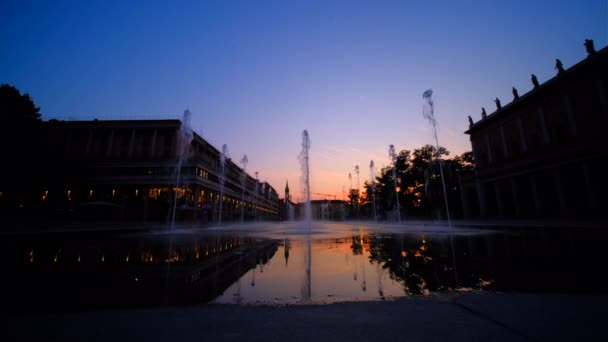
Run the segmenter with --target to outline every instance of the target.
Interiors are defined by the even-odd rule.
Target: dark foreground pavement
[[[347,303],[325,305],[267,306],[206,305],[189,307],[72,313],[18,314],[0,317],[0,341],[38,340],[43,341],[249,341],[608,341],[608,295],[513,294],[497,293],[463,293],[450,295],[408,298],[395,301]]]

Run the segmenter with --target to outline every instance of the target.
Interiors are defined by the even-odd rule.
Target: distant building
[[[558,59],[556,76],[541,84],[532,74],[533,88],[527,93],[520,96],[514,89],[514,100],[476,122],[470,121],[470,128],[466,132],[470,137],[475,164],[475,173],[461,177],[461,182],[464,217],[539,217],[544,218],[606,216],[608,180],[603,166],[608,156],[608,48],[597,51],[587,45],[588,57],[566,70]]]
[[[347,206],[348,202],[341,200],[311,200],[311,215],[313,220],[325,220],[342,221],[346,219],[347,210]],[[304,217],[304,202],[299,204],[301,213],[299,217]]]
[[[247,174],[231,160],[226,161],[224,187],[220,183],[220,152],[201,137],[194,133],[186,156],[181,164],[179,184],[176,184],[178,167],[178,136],[181,125],[180,120],[144,120],[96,121],[52,121],[44,123],[40,149],[42,163],[32,182],[13,187],[8,180],[2,180],[0,192],[0,209],[5,213],[16,213],[21,212],[44,217],[66,217],[99,219],[166,220],[171,216],[175,204],[177,220],[190,220],[202,223],[216,221],[219,217],[219,205],[222,200],[222,216],[224,220],[240,219],[243,205],[246,219],[278,219],[278,194],[270,184],[261,182]]]

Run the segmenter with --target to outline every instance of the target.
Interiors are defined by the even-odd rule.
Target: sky
[[[432,88],[439,143],[451,152],[450,157],[470,151],[467,114],[477,121],[484,106],[489,114],[495,110],[494,98],[499,98],[503,106],[511,101],[513,85],[522,96],[532,88],[530,76],[533,72],[541,83],[555,76],[555,59],[559,57],[566,69],[585,58],[584,39],[593,39],[598,50],[608,45],[608,0],[536,1],[297,1],[135,1],[24,1],[4,0],[0,2],[0,83],[8,83],[31,95],[45,120],[140,119],[180,119],[186,109],[192,113],[192,129],[220,150],[227,143],[230,158],[237,163],[246,154],[248,158],[247,171],[270,183],[282,195],[287,180],[294,200],[302,200],[299,161],[302,130],[308,130],[311,142],[310,155],[311,189],[314,199],[343,198],[351,186],[348,176],[351,172],[353,189],[370,178],[369,162],[373,159],[377,170],[390,164],[388,149],[392,143],[398,151],[434,144],[431,127],[422,115],[422,92]],[[359,182],[353,168],[360,166]]]

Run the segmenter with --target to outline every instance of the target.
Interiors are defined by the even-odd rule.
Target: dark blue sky
[[[559,57],[567,68],[585,58],[584,39],[593,39],[597,49],[606,46],[608,38],[608,0],[572,1],[192,1],[5,1],[0,2],[0,83],[9,83],[32,96],[45,118],[78,119],[179,118],[186,108],[193,113],[192,128],[218,147],[226,143],[234,160],[249,155],[248,171],[260,171],[260,176],[281,191],[287,178],[297,192],[299,169],[297,162],[301,130],[308,129],[312,139],[312,186],[318,192],[341,195],[343,188],[349,189],[348,175],[358,163],[361,168],[361,183],[370,176],[367,166],[372,158],[379,168],[388,163],[388,146],[393,143],[398,150],[416,148],[433,141],[429,126],[422,116],[422,92],[430,87],[435,91],[435,114],[440,127],[439,142],[456,155],[471,149],[465,131],[469,114],[477,121],[482,105],[491,113],[495,108],[492,100],[498,96],[504,105],[511,101],[511,86],[518,88],[520,96],[531,89],[530,74],[535,73],[542,82],[555,75],[554,60]]]

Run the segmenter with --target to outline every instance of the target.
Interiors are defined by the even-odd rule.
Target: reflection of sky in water
[[[311,302],[330,302],[352,300],[374,300],[405,295],[403,285],[390,277],[388,271],[379,263],[370,261],[370,246],[364,243],[363,254],[353,255],[352,238],[337,238],[336,239],[316,240],[312,242],[311,253]],[[248,272],[213,302],[220,303],[285,303],[306,302],[305,297],[307,257],[308,252],[306,240],[283,240],[282,245],[272,259],[266,265],[258,265],[256,269]],[[288,253],[286,258],[286,244]]]

